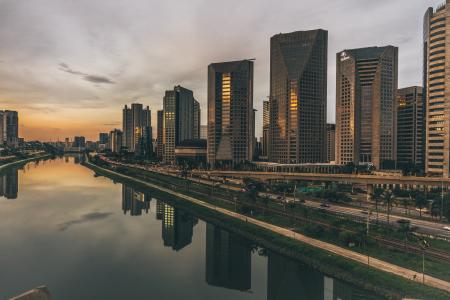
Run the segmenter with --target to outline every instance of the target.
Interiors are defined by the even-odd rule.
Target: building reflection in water
[[[248,241],[236,235],[230,233],[212,224],[207,224],[206,231],[206,281],[209,285],[244,291],[251,289],[251,247]]]
[[[5,171],[4,173],[0,174],[0,197],[4,197],[7,199],[16,199],[18,195],[18,170],[17,168],[13,168]]]
[[[157,219],[159,216],[162,220],[162,238],[164,242],[164,246],[173,248],[173,250],[178,251],[191,244],[193,235],[193,228],[198,221],[195,217],[183,210],[174,207],[166,203],[161,202],[157,201]]]
[[[354,300],[358,299],[365,300],[381,300],[382,298],[375,295],[369,295],[365,292],[361,292],[360,289],[335,279],[325,276],[321,273],[302,264],[272,251],[268,251],[268,271],[267,294],[267,300],[281,300],[300,299],[323,300]]]
[[[375,300],[385,299],[338,280],[328,277],[317,271],[297,261],[276,253],[270,250],[259,251],[261,256],[267,254],[267,300],[284,300],[297,299],[320,300],[354,300],[358,299]],[[248,240],[212,224],[206,223],[206,262],[205,279],[208,285],[240,291],[247,291],[251,290],[252,261],[252,243]],[[185,211],[157,199],[156,204],[155,218],[162,221],[162,237],[164,245],[178,251],[192,243],[194,227],[198,222],[197,218]],[[148,214],[151,198],[149,193],[141,192],[123,184],[123,198],[122,207],[125,214],[129,211],[131,216],[140,216],[144,210]]]
[[[131,216],[137,216],[142,215],[142,212],[148,213],[150,206],[151,197],[149,193],[144,193],[136,190],[131,187],[122,184],[122,208],[125,215],[129,211]]]

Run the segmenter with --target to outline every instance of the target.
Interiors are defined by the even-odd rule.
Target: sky
[[[399,87],[421,84],[422,47],[421,43],[423,16],[429,6],[435,7],[446,1],[392,0],[271,0],[230,0],[226,2],[213,0],[160,0],[0,0],[0,109],[11,109],[19,111],[19,134],[27,140],[55,141],[81,134],[92,140],[98,140],[98,133],[121,127],[122,109],[124,105],[136,102],[151,106],[154,131],[156,130],[156,111],[161,109],[164,92],[179,84],[192,90],[202,109],[202,124],[206,124],[207,106],[207,65],[216,62],[255,58],[254,91],[254,106],[257,110],[256,135],[261,136],[262,102],[269,94],[270,37],[276,34],[301,30],[328,29],[328,122],[335,122],[335,75],[336,53],[345,49],[392,45],[399,47]]]

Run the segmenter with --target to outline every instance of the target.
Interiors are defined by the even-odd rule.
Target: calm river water
[[[168,205],[161,199],[152,198],[148,191],[142,191],[121,184],[104,177],[95,177],[92,171],[78,164],[76,157],[65,157],[57,159],[28,164],[20,169],[11,169],[0,174],[0,299],[6,299],[37,286],[45,284],[49,287],[55,300],[111,299],[181,299],[185,300],[214,299],[251,299],[284,300],[299,299],[312,300],[382,299],[368,292],[322,274],[305,266],[298,262],[262,248],[252,242],[216,226],[205,222],[180,208]]]

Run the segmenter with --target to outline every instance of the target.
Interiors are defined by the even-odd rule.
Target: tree
[[[379,219],[379,214],[378,205],[381,200],[381,197],[383,193],[383,189],[379,188],[375,188],[373,193],[372,197],[375,202],[375,206],[376,212],[377,224]]]
[[[420,217],[422,217],[422,209],[426,207],[427,199],[426,201],[425,195],[421,192],[417,192],[415,196],[415,204],[418,209],[419,209]]]
[[[392,203],[394,200],[394,196],[391,190],[387,190],[383,193],[382,197],[384,202],[387,206],[387,219],[388,225],[390,222],[390,212],[392,204]]]
[[[404,245],[405,249],[407,248],[407,244],[409,239],[413,239],[411,238],[415,236],[413,234],[416,229],[416,228],[411,226],[411,224],[410,220],[402,219],[401,219],[397,221],[397,223],[399,226],[398,231],[402,233],[404,237]]]

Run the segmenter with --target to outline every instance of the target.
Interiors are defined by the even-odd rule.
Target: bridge
[[[248,178],[265,181],[276,180],[295,180],[308,181],[331,182],[338,182],[342,183],[367,185],[368,194],[372,194],[374,185],[391,185],[416,186],[448,188],[450,187],[450,178],[434,177],[402,176],[390,176],[351,174],[333,174],[311,173],[270,172],[234,171],[225,171],[213,170],[211,171],[193,171],[193,175],[201,175],[236,178]]]

